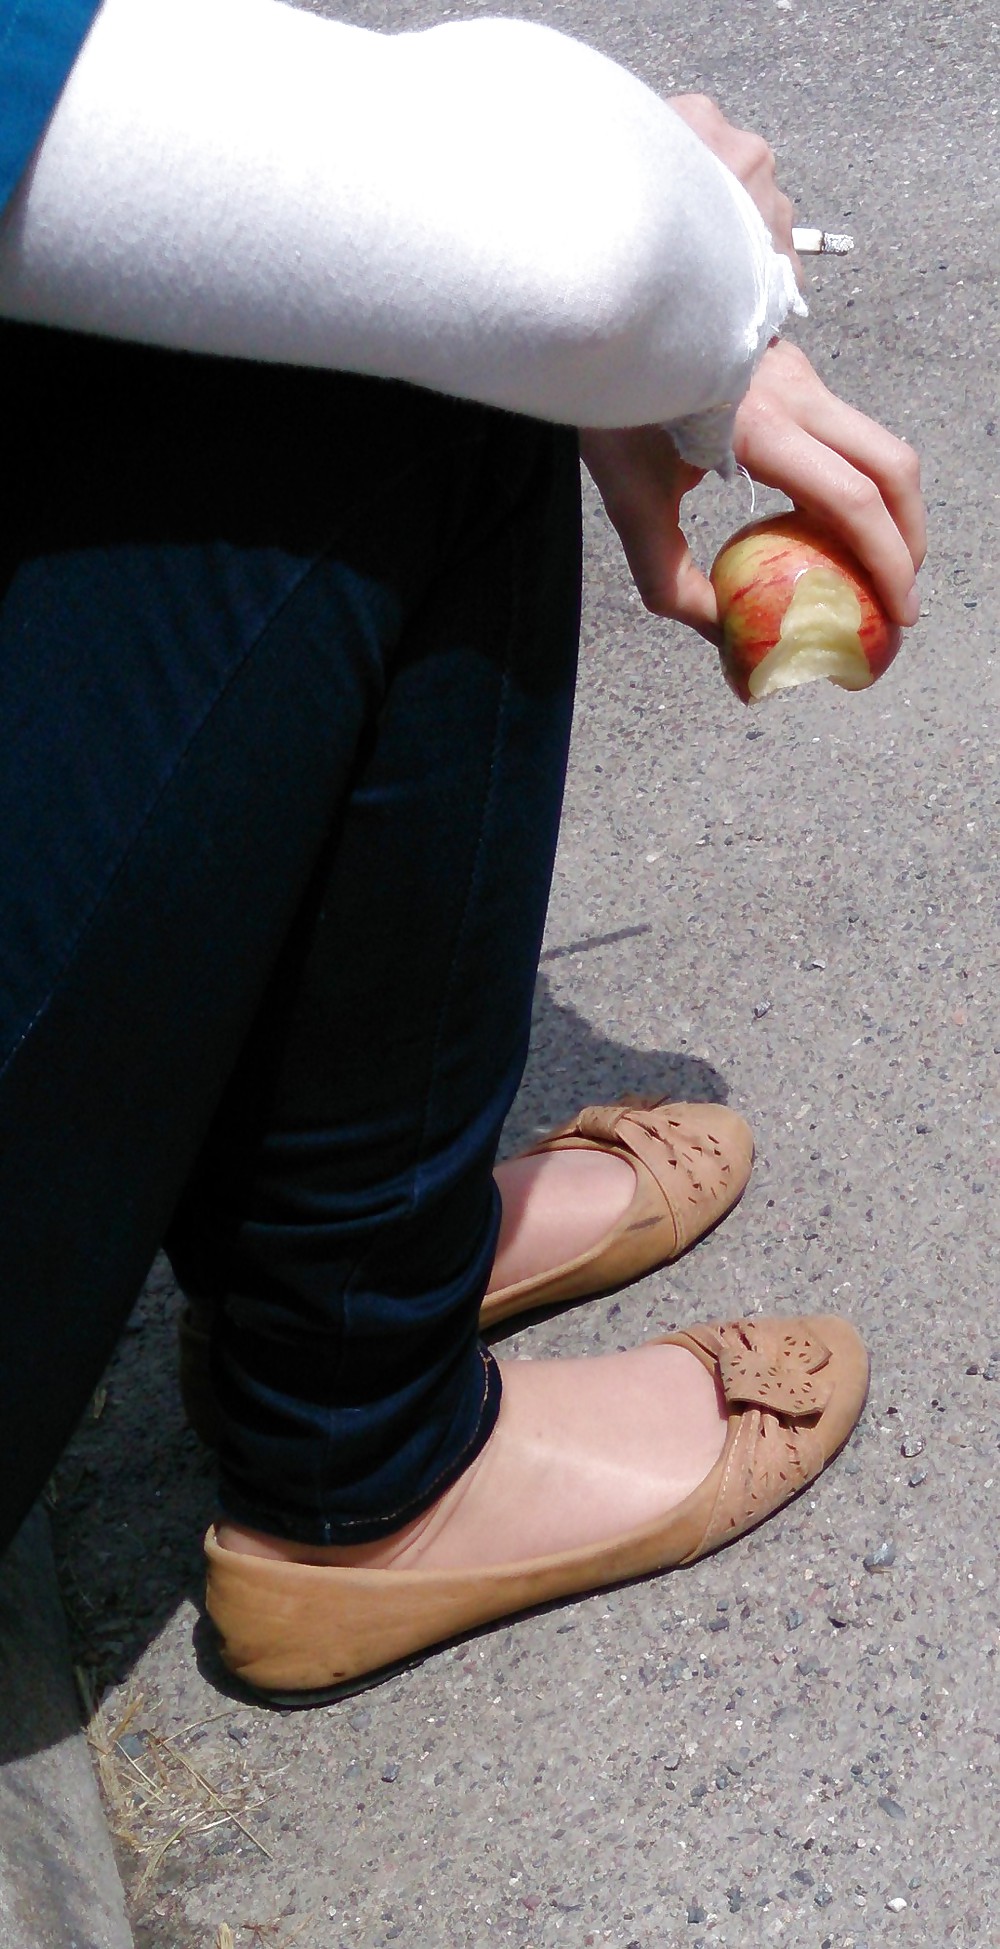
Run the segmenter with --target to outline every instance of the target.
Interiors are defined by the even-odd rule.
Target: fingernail
[[[907,626],[915,624],[919,618],[921,605],[919,592],[915,586],[910,592],[904,604],[903,619]]]

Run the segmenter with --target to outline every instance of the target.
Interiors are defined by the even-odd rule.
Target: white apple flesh
[[[838,539],[808,516],[797,511],[752,523],[735,534],[719,553],[710,573],[723,628],[722,667],[730,686],[745,703],[757,702],[777,691],[822,678],[850,691],[868,687],[887,669],[901,645],[902,632],[887,615],[865,570]]]

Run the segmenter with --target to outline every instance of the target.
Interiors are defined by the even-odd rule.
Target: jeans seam
[[[447,982],[439,1013],[429,1065],[422,1121],[416,1149],[414,1175],[418,1175],[425,1156],[426,1140],[432,1100],[436,1086],[444,1026],[455,988],[458,957],[466,935],[468,917],[478,883],[486,828],[494,804],[498,753],[502,735],[506,722],[510,688],[510,642],[513,629],[508,629],[507,646],[497,706],[494,730],[478,825],[475,848],[460,916],[456,927]],[[416,1198],[416,1184],[410,1197]]]
[[[494,730],[481,805],[475,847],[461,912],[455,930],[448,977],[438,1016],[425,1087],[423,1116],[415,1150],[413,1168],[414,1183],[410,1193],[408,1210],[412,1212],[416,1205],[417,1181],[424,1156],[431,1101],[435,1087],[444,1026],[454,990],[458,958],[478,878],[486,826],[494,799],[498,751],[506,718],[510,687],[510,653],[515,623],[516,603],[512,594],[506,635],[503,671],[497,703]],[[344,1306],[349,1306],[354,1288],[370,1255],[370,1246],[354,1267],[344,1289]],[[328,1436],[322,1459],[317,1468],[320,1503],[324,1502],[332,1437]],[[343,1359],[341,1350],[336,1358],[338,1373]],[[512,540],[507,540],[511,558],[515,553]],[[514,591],[515,577],[512,571],[509,586]],[[482,1402],[477,1427],[477,1436],[482,1413]]]

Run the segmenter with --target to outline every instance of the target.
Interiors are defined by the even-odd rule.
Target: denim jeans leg
[[[572,435],[499,417],[491,421],[475,493],[466,500],[447,560],[388,657],[386,699],[332,843],[179,1211],[169,1241],[175,1265],[222,1294],[213,1369],[223,1418],[222,1501],[226,1513],[267,1531],[309,1542],[370,1541],[418,1513],[459,1473],[491,1430],[499,1399],[478,1344],[476,1313],[491,1270],[498,1213],[492,1170],[501,1129],[522,1073],[561,799],[575,675],[579,565],[578,467]]]
[[[2,536],[0,843],[0,1425],[4,1430],[0,1543],[15,1530],[83,1407],[176,1206],[178,1236],[222,1234],[237,1268],[232,1348],[223,1350],[237,1501],[295,1534],[331,1534],[343,1472],[347,1521],[384,1517],[443,1460],[459,1391],[469,1423],[482,1423],[482,1368],[471,1327],[490,1240],[488,1153],[515,1076],[548,873],[570,696],[577,535],[569,438],[401,388],[158,354],[5,327],[2,366],[12,436],[7,471],[21,485],[18,515]],[[388,851],[376,843],[390,809],[432,765],[437,710],[481,663],[499,671],[498,626],[532,575],[531,550],[557,543],[559,590],[540,597],[561,647],[535,674],[512,668],[448,721],[464,746],[491,726],[498,777],[532,761],[510,756],[496,693],[540,700],[535,751],[547,774],[547,814],[520,824],[480,776],[479,830],[487,855],[501,825],[533,858],[527,917],[479,898],[479,872],[441,847],[454,821],[409,808]],[[408,1198],[425,1213],[437,1203],[447,1223],[397,1232],[424,1272],[400,1274],[377,1220],[396,1195],[406,1147],[381,1032],[390,1014],[405,1076],[407,967],[422,962],[428,913],[409,846],[413,822],[428,834],[424,879],[463,885],[432,1048],[421,1059],[421,1109]],[[387,1459],[340,1469],[338,1419],[365,1424],[381,1383],[370,1353],[400,1323],[425,1272],[440,1314],[405,1334],[408,1356],[437,1376],[442,1402],[424,1463],[408,1452],[395,1484]],[[311,1115],[319,1104],[319,1149],[353,1117],[366,1163],[353,1192],[341,1170],[331,1179],[340,1250],[356,1226],[367,1241],[331,1302],[328,1343],[350,1351],[318,1425],[313,1375],[317,1260]],[[521,1017],[478,1090],[466,971],[503,960],[498,1021],[506,1021],[509,966]],[[470,617],[489,612],[488,648],[471,619],[440,652],[422,634],[464,561],[501,572]],[[400,965],[384,1003],[344,1018],[340,1005],[363,993],[367,928],[378,966]],[[267,1347],[304,1407],[264,1400],[257,1359]],[[347,926],[360,928],[340,1004],[323,1020],[324,966],[342,970]],[[358,1109],[366,1069],[390,1113],[384,1149]],[[397,1457],[409,1402],[398,1387],[381,1438]],[[387,900],[366,911],[357,876],[389,875]],[[326,1087],[338,1088],[346,1050],[351,1081],[343,1119]],[[388,1159],[388,1187],[366,1174],[377,1149]],[[462,1319],[463,1358],[441,1354]],[[458,1142],[459,1102],[480,1105]],[[222,1136],[225,1167],[208,1195]]]

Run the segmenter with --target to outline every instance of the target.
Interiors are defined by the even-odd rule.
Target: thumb
[[[653,613],[679,622],[695,630],[717,648],[721,647],[722,637],[717,600],[710,581],[694,561],[686,538],[679,525],[679,509],[672,521],[661,530],[655,556],[641,564],[643,572],[641,578],[636,564],[630,563],[638,588],[646,607]]]

